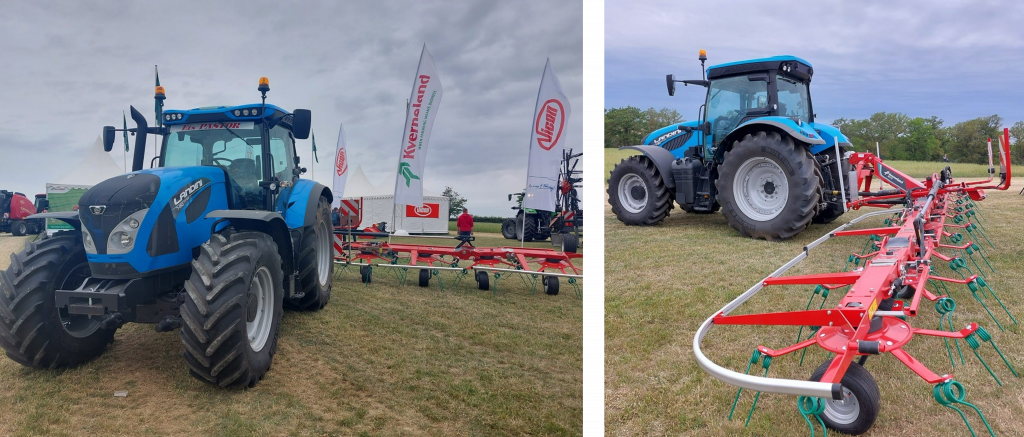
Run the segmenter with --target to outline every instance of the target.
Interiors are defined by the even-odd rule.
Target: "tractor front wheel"
[[[620,221],[627,225],[655,225],[664,220],[673,206],[669,190],[653,161],[646,156],[638,155],[622,160],[612,171],[609,179],[607,192],[612,211]]]
[[[99,356],[112,341],[115,329],[105,329],[97,319],[82,315],[72,315],[55,306],[55,290],[75,290],[91,276],[84,249],[79,237],[73,232],[61,232],[50,237],[26,244],[24,251],[13,255],[8,269],[0,272],[0,345],[11,359],[23,365],[38,368],[56,368],[76,366]]]
[[[732,227],[747,237],[770,240],[779,240],[791,238],[806,228],[817,210],[820,199],[820,179],[816,174],[813,159],[805,146],[796,143],[787,135],[764,131],[746,135],[742,140],[734,143],[732,149],[725,153],[723,164],[719,167],[718,192],[722,209]]]
[[[188,296],[179,310],[184,324],[179,334],[185,349],[183,356],[193,376],[224,387],[243,388],[255,386],[270,368],[276,350],[282,312],[283,290],[282,262],[275,241],[264,232],[234,232],[213,234],[210,240],[201,246],[199,258],[192,262],[192,275],[185,285]]]
[[[513,240],[517,238],[516,233],[516,219],[507,219],[502,222],[501,228],[501,232],[504,238]]]
[[[318,310],[326,306],[331,296],[333,269],[333,233],[330,218],[330,203],[325,197],[320,197],[317,207],[317,213],[312,225],[303,228],[298,248],[299,253],[297,283],[298,292],[292,297],[286,300],[285,304],[289,309],[306,310]]]
[[[838,400],[830,399],[824,399],[825,409],[819,416],[827,427],[844,434],[859,435],[868,431],[876,420],[880,406],[880,393],[877,385],[870,373],[859,364],[851,363],[841,381],[843,399]],[[820,381],[833,360],[829,359],[812,372],[811,381]]]

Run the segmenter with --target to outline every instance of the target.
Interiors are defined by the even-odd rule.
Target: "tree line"
[[[897,112],[878,112],[865,119],[839,118],[831,123],[837,127],[850,139],[854,150],[876,152],[876,142],[881,155],[884,159],[922,161],[941,161],[944,155],[952,162],[977,163],[988,163],[986,143],[989,137],[994,141],[994,154],[998,153],[998,138],[1001,134],[1004,120],[998,115],[980,117],[945,126],[943,120],[933,116],[927,118],[913,117]],[[612,148],[640,144],[648,134],[659,128],[684,121],[678,112],[669,108],[641,110],[633,106],[605,109],[605,148]],[[1017,164],[1024,163],[1024,121],[1017,121],[1010,128],[1012,161]],[[996,154],[993,162],[999,162]]]

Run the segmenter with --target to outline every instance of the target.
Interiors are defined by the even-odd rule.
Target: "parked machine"
[[[582,234],[583,214],[577,189],[582,188],[582,170],[576,169],[583,152],[574,154],[571,149],[563,150],[563,157],[559,173],[558,188],[556,192],[557,210],[550,222],[552,244],[560,247],[562,252],[577,252]]]
[[[48,201],[45,194],[37,194],[33,203],[24,193],[0,190],[0,232],[8,232],[15,236],[21,236],[41,233],[45,228],[45,219],[28,219],[27,217],[38,212],[43,212],[48,209]]]
[[[666,78],[669,95],[674,95],[677,82],[707,88],[707,96],[698,120],[669,125],[648,135],[641,145],[624,147],[643,153],[623,160],[611,172],[608,189],[609,202],[618,219],[628,225],[655,225],[665,219],[676,202],[686,212],[700,214],[722,211],[731,226],[745,236],[771,240],[790,238],[806,228],[809,223],[829,223],[844,213],[846,202],[851,197],[847,151],[851,148],[849,140],[835,127],[816,122],[809,91],[813,70],[809,62],[793,56],[778,56],[716,65],[707,69],[706,80],[676,80],[672,74]],[[701,49],[699,56],[703,72],[706,53]]]
[[[548,239],[551,235],[551,230],[548,224],[550,223],[552,212],[522,207],[524,192],[508,194],[508,198],[511,202],[513,196],[516,196],[516,205],[510,208],[517,211],[515,219],[506,219],[502,224],[502,234],[507,239],[511,239],[522,240],[527,242],[534,241],[542,241]]]
[[[293,142],[309,136],[311,115],[307,109],[291,112],[265,103],[270,81],[261,77],[258,88],[264,102],[230,107],[222,106],[163,111],[164,88],[156,87],[157,127],[149,127],[145,117],[132,106],[130,115],[138,127],[126,130],[136,135],[132,172],[98,183],[80,198],[78,211],[36,214],[30,218],[53,218],[67,222],[75,228],[32,243],[14,257],[10,267],[0,277],[0,345],[11,359],[29,367],[56,368],[79,365],[101,354],[119,327],[128,322],[156,324],[156,331],[180,330],[184,360],[195,377],[224,387],[253,387],[269,369],[276,350],[283,308],[319,310],[329,302],[332,278],[331,190],[319,183],[298,178],[303,172]],[[155,168],[142,169],[147,135],[156,134],[161,140]],[[104,149],[111,151],[117,129],[109,125],[103,129]]]

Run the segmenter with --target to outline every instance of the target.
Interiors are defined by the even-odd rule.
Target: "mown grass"
[[[149,325],[127,325],[116,332],[115,341],[101,357],[77,368],[51,371],[26,368],[0,356],[0,435],[580,435],[582,426],[582,304],[565,282],[558,296],[533,293],[515,277],[501,280],[497,294],[478,290],[471,276],[442,292],[434,279],[426,290],[415,285],[415,278],[400,288],[397,279],[376,268],[371,286],[360,284],[357,270],[337,271],[330,305],[316,313],[285,312],[274,366],[256,388],[233,392],[208,385],[188,375],[177,333],[156,333]],[[476,245],[511,245],[499,235],[480,234]],[[10,260],[6,253],[0,254],[0,268],[6,268]],[[128,390],[127,398],[112,397],[115,390]],[[451,245],[454,241],[430,240],[433,245]],[[541,248],[546,243],[526,243]]]
[[[501,223],[475,222],[474,224],[473,231],[476,233],[494,233],[501,234]],[[448,228],[449,232],[456,233],[457,231],[456,221],[449,221]]]
[[[698,326],[721,307],[799,253],[805,245],[863,212],[851,212],[829,225],[813,225],[789,242],[756,241],[740,237],[721,214],[689,215],[676,208],[663,224],[651,227],[623,226],[605,206],[606,397],[605,410],[606,431],[610,435],[670,435],[735,436],[809,435],[807,425],[797,411],[795,396],[762,394],[748,426],[743,427],[755,393],[744,391],[732,420],[727,419],[737,389],[706,374],[693,359],[693,336]],[[880,387],[882,408],[870,436],[970,435],[957,413],[934,402],[930,386],[889,355],[868,359],[867,366]],[[998,435],[1020,435],[1018,420],[1024,413],[1024,384],[1007,370],[990,346],[979,349],[1004,384],[1000,388],[968,349],[963,350],[968,364],[951,367],[943,341],[919,335],[904,349],[938,374],[951,373],[966,386],[967,400],[981,408]],[[997,247],[987,255],[997,271],[988,281],[1019,320],[1024,319],[1024,261],[1024,236],[1017,221],[1024,212],[1024,200],[1017,195],[1022,183],[1005,192],[988,191],[989,199],[981,203],[985,229]],[[714,362],[741,373],[756,345],[779,348],[795,343],[798,327],[723,326],[714,328],[704,340],[703,350]],[[1001,333],[964,286],[950,287],[950,294],[958,302],[955,325],[976,321],[991,331],[995,341],[1019,371],[1024,369],[1024,344],[1020,330],[990,297],[989,306],[1006,331]],[[842,271],[848,254],[862,250],[866,238],[831,239],[788,274]],[[767,288],[738,309],[735,314],[805,309],[813,287],[792,286]],[[812,346],[800,367],[798,355],[774,359],[769,376],[804,379],[825,359],[825,352]],[[930,304],[922,303],[920,316],[910,322],[916,327],[936,328],[938,316]],[[937,170],[941,163],[894,163],[895,167],[920,177]],[[607,170],[621,159],[622,152],[606,152]],[[967,416],[977,432],[985,433],[984,426],[973,412]],[[881,219],[869,219],[857,227],[881,226]],[[937,275],[957,277],[945,267],[937,267]],[[840,299],[837,292],[826,301],[833,306]]]

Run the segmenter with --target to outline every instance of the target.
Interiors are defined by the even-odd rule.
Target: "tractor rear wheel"
[[[562,234],[561,248],[562,252],[575,253],[578,251],[579,240],[577,235],[573,233]]]
[[[27,227],[26,223],[22,220],[15,220],[11,225],[11,232],[13,236],[23,236],[27,234]]]
[[[56,368],[77,366],[99,356],[112,341],[115,329],[104,329],[98,320],[80,315],[70,315],[55,306],[55,290],[60,289],[76,289],[91,276],[84,249],[79,236],[72,232],[61,232],[35,242],[28,242],[22,252],[12,255],[9,269],[0,272],[0,345],[11,359],[23,365],[38,368]]]
[[[815,173],[814,161],[803,144],[795,144],[792,138],[778,133],[761,131],[733,143],[733,148],[725,153],[724,161],[719,169],[718,196],[723,211],[732,227],[747,237],[770,240],[779,240],[791,238],[806,228],[817,209],[820,198],[820,182]]]
[[[843,396],[842,400],[823,399],[825,406],[824,412],[819,415],[826,427],[842,433],[853,435],[859,435],[869,430],[876,419],[880,408],[880,393],[877,385],[870,373],[859,364],[851,363],[841,381]],[[830,358],[815,369],[810,379],[812,381],[820,381],[832,361]]]
[[[504,238],[509,239],[516,239],[516,219],[507,219],[502,222],[501,228],[501,232]]]
[[[270,368],[276,350],[282,312],[283,290],[282,263],[277,246],[271,237],[265,233],[244,231],[235,233],[229,232],[213,234],[210,240],[201,246],[199,258],[192,262],[193,271],[185,286],[188,296],[179,310],[184,324],[179,334],[185,349],[183,356],[193,376],[224,387],[243,388],[255,386]]]
[[[607,192],[612,211],[620,221],[627,225],[655,225],[664,220],[673,206],[671,194],[653,161],[645,156],[637,155],[624,159],[611,171]]]
[[[515,228],[516,235],[516,239],[528,242],[534,241],[536,239],[540,239],[538,228],[537,217],[533,214],[522,214],[522,213],[517,216],[516,229]]]
[[[298,247],[299,252],[297,281],[298,291],[295,295],[284,302],[287,309],[308,310],[320,310],[328,303],[331,295],[333,271],[333,234],[330,213],[330,203],[325,197],[320,197],[316,216],[312,225],[304,228]]]

